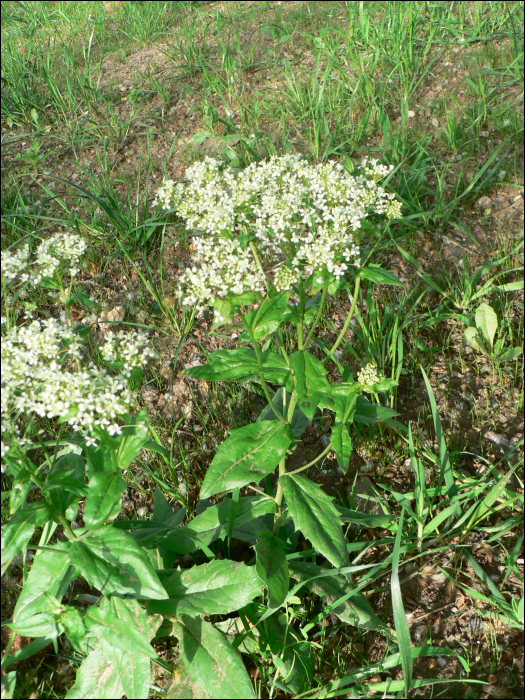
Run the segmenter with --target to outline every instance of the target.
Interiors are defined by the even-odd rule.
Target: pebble
[[[409,109],[407,113],[407,117],[410,119],[413,119],[416,115],[416,114],[413,109]]]
[[[492,200],[487,196],[482,196],[477,202],[477,206],[480,208],[484,209],[490,207]]]
[[[487,431],[484,437],[499,446],[507,447],[509,444],[509,442],[505,436],[496,433],[492,431]]]

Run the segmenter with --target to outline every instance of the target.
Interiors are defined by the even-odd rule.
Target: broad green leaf
[[[403,286],[403,283],[391,272],[382,268],[378,265],[370,264],[368,267],[360,269],[360,276],[365,279],[368,279],[376,284],[386,284],[390,285]]]
[[[32,565],[14,610],[12,628],[23,636],[38,637],[56,637],[59,632],[54,617],[54,611],[50,611],[50,599],[56,596],[60,598],[68,584],[72,579],[74,572],[68,554],[71,542],[56,543],[52,549],[43,549],[36,552]]]
[[[80,610],[78,608],[71,606],[65,606],[59,617],[60,623],[64,629],[65,634],[74,649],[82,653],[84,650],[82,643],[86,635],[86,630]]]
[[[260,340],[276,330],[281,324],[285,322],[290,315],[290,311],[288,308],[288,302],[289,292],[282,292],[276,296],[270,298],[266,298],[258,308],[250,310],[246,313],[245,319],[252,330],[256,340]]]
[[[170,687],[167,692],[166,697],[172,700],[213,700],[213,696],[205,692],[200,684],[192,680],[188,674],[182,662],[180,662],[173,674],[174,679]]]
[[[484,352],[483,348],[480,344],[478,338],[478,329],[472,326],[468,326],[464,331],[465,340],[467,344],[475,349],[480,352]]]
[[[346,546],[342,531],[340,515],[329,496],[322,491],[321,487],[313,483],[304,476],[287,474],[281,477],[280,481],[289,511],[297,528],[301,530],[304,536],[310,540],[314,548],[331,562],[335,567],[342,567],[347,565],[348,561]]]
[[[342,423],[349,424],[353,419],[357,404],[357,400],[362,389],[361,385],[357,382],[342,382],[340,383],[331,385],[322,390],[314,399],[320,408],[328,408],[336,413],[336,421]]]
[[[290,355],[289,360],[295,379],[295,387],[297,394],[298,403],[305,414],[308,418],[312,419],[318,404],[313,399],[321,390],[325,389],[328,385],[326,378],[326,370],[322,362],[318,360],[310,353],[304,350],[298,350]]]
[[[148,612],[176,615],[183,613],[193,616],[197,615],[228,614],[245,606],[262,592],[263,585],[254,567],[228,560],[214,560],[206,564],[192,567],[185,571],[177,571],[161,580],[169,596],[169,600],[149,602]]]
[[[174,624],[174,632],[180,641],[180,651],[186,669],[191,679],[196,683],[202,686],[203,690],[214,698],[227,700],[255,698],[253,688],[241,657],[223,634],[214,628],[212,624],[201,619],[182,614]]]
[[[403,603],[399,575],[399,562],[401,543],[401,537],[403,532],[404,508],[402,508],[394,546],[393,555],[391,577],[391,592],[394,621],[400,653],[405,692],[407,698],[412,678],[412,668],[413,662],[411,652],[411,640],[410,633]]]
[[[148,417],[146,409],[138,412],[134,419],[127,416],[125,418],[127,424],[124,428],[120,436],[117,460],[118,467],[123,470],[128,468],[135,457],[139,454],[141,450],[148,442]]]
[[[112,611],[108,605],[104,608],[92,606],[85,611],[84,620],[87,629],[98,638],[103,638],[110,645],[125,652],[138,653],[150,659],[157,659],[158,655],[148,642],[142,631],[136,627],[131,616],[123,616]]]
[[[151,519],[152,521],[167,522],[172,518],[174,514],[172,509],[157,483],[155,488],[154,499],[154,510]]]
[[[27,505],[12,515],[10,519],[2,528],[1,541],[2,562],[5,564],[15,557],[19,552],[25,548],[30,541],[36,527],[43,525],[52,518],[51,512],[48,505],[43,501],[39,501]]]
[[[515,347],[506,351],[499,355],[498,360],[502,362],[514,359],[523,353],[523,348],[519,347]]]
[[[84,507],[83,517],[86,527],[92,529],[100,527],[113,514],[116,504],[118,504],[127,486],[120,474],[113,471],[105,471],[94,474],[89,481],[87,496]]]
[[[506,292],[511,291],[516,291],[520,290],[524,288],[524,281],[522,280],[499,285],[495,285],[495,289]]]
[[[77,291],[70,295],[66,301],[66,307],[70,306],[76,302],[81,304],[90,308],[100,309],[104,308],[100,304],[93,300],[88,297],[85,293],[81,291]]]
[[[352,448],[352,442],[348,432],[348,428],[344,424],[336,422],[331,432],[331,440],[335,450],[338,464],[342,471],[346,474],[349,466],[349,461]]]
[[[166,599],[167,595],[157,575],[152,568],[146,553],[127,532],[108,526],[92,531],[89,535],[72,543],[70,552],[71,562],[81,573],[91,586],[97,588],[106,596],[123,596],[130,595],[137,598],[152,599]]]
[[[308,418],[297,405],[294,410],[290,426],[295,438],[300,438],[302,435],[308,423]],[[283,391],[286,398],[287,404],[291,396],[284,387],[280,387],[275,393],[272,399],[273,404],[279,413],[283,414]],[[277,417],[269,404],[267,404],[258,417],[257,422],[269,420],[277,420]]]
[[[184,370],[183,375],[207,381],[221,381],[230,380],[245,381],[260,376],[255,351],[242,347],[231,350],[222,350],[212,353],[207,364]],[[274,352],[267,352],[261,354],[265,377],[268,381],[283,385],[289,376],[290,372],[285,360],[282,356]]]
[[[93,698],[104,697],[119,697],[124,694],[129,698],[143,698],[148,697],[151,673],[149,655],[142,652],[143,641],[140,646],[126,651],[106,640],[104,634],[91,637],[91,644],[96,640],[95,647],[91,650],[77,673],[77,682],[67,697],[89,697]],[[146,640],[152,639],[161,621],[160,616],[147,616],[144,610],[135,599],[103,598],[100,607],[103,614],[109,613],[119,618],[124,629],[129,625]],[[95,622],[92,626],[96,633],[101,631]]]
[[[116,670],[118,662],[122,656],[121,650],[113,647],[103,640],[99,640],[95,649],[89,652],[77,671],[75,683],[65,696],[67,700],[95,699],[106,700],[112,700],[122,697],[125,693],[120,674]],[[149,658],[148,665],[149,671]]]
[[[12,484],[9,499],[9,513],[12,515],[25,504],[26,500],[31,484],[30,473],[28,469],[22,467],[18,472]]]
[[[279,671],[279,682],[283,683],[293,694],[301,694],[311,688],[315,666],[315,657],[310,642],[300,638],[292,627],[288,625],[286,615],[272,615],[265,623],[270,649],[274,658],[274,663]]]
[[[256,568],[259,576],[268,590],[268,606],[271,608],[277,608],[281,606],[288,592],[289,586],[289,575],[288,564],[282,542],[272,534],[268,536],[261,536],[256,543]]]
[[[2,700],[11,700],[14,696],[15,689],[16,685],[16,671],[13,671],[1,676],[1,694]]]
[[[224,499],[219,503],[209,507],[197,516],[188,524],[165,536],[159,538],[157,544],[170,551],[181,553],[192,552],[199,548],[200,543],[207,546],[217,539],[226,537],[232,514],[232,508],[235,509],[232,534],[234,538],[255,543],[257,537],[243,534],[243,528],[255,522],[262,517],[275,512],[275,502],[268,498],[257,496],[255,497],[241,497],[236,504],[229,498]]]
[[[371,403],[365,398],[362,396],[358,396],[356,403],[356,410],[353,419],[354,421],[366,424],[372,424],[378,422],[387,422],[395,416],[399,415],[399,413],[392,409]]]
[[[497,316],[493,309],[489,305],[482,303],[476,311],[475,318],[476,326],[488,343],[489,346],[492,350],[494,337],[498,327],[498,323]]]
[[[250,424],[236,430],[232,430],[229,437],[220,445],[203,481],[200,494],[201,498],[207,498],[221,492],[244,486],[252,482],[257,483],[275,469],[281,459],[285,457],[287,449],[293,440],[293,434],[289,426],[279,421],[265,421],[258,423]]]
[[[348,581],[346,577],[341,574],[334,574],[318,577],[322,574],[329,573],[329,569],[308,562],[290,561],[289,565],[291,577],[304,583],[308,590],[320,597],[325,605],[331,605],[347,595],[356,586]],[[331,609],[343,622],[360,628],[374,630],[383,630],[387,627],[375,614],[369,602],[361,592],[357,592]]]

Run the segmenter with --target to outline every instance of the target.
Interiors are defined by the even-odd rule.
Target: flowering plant
[[[375,162],[364,161],[360,172],[352,176],[336,163],[314,166],[290,156],[252,165],[240,173],[210,158],[188,169],[186,183],[164,182],[155,203],[178,212],[194,235],[192,265],[180,276],[178,293],[184,305],[213,310],[215,327],[242,329],[235,348],[212,353],[207,364],[187,369],[186,376],[209,381],[258,381],[268,402],[256,421],[232,431],[220,445],[201,485],[199,514],[184,525],[185,508],[175,514],[157,486],[151,520],[117,520],[126,484],[121,474],[142,449],[153,449],[170,459],[163,447],[149,441],[145,411],[131,418],[132,392],[152,351],[143,335],[109,331],[99,352],[113,374],[86,361],[78,332],[53,320],[6,328],[2,350],[3,462],[12,479],[9,521],[1,533],[4,568],[31,547],[37,551],[9,625],[14,633],[35,637],[35,651],[64,634],[73,648],[85,657],[68,697],[147,697],[150,680],[150,659],[172,672],[174,668],[157,654],[149,642],[155,637],[177,637],[180,651],[177,689],[194,697],[247,698],[256,696],[238,650],[249,654],[255,642],[275,669],[273,682],[288,693],[302,694],[311,687],[315,665],[311,640],[299,637],[286,616],[302,587],[319,596],[343,622],[393,635],[351,580],[343,523],[363,524],[363,515],[335,503],[306,472],[331,452],[344,474],[348,469],[354,422],[392,421],[396,412],[370,402],[363,394],[389,391],[395,383],[367,365],[355,379],[336,353],[354,313],[361,282],[400,284],[390,272],[368,262],[368,244],[361,234],[375,231],[372,217],[400,215],[400,203],[376,183],[390,171]],[[328,446],[311,462],[293,470],[289,460],[308,425],[322,409],[335,416]],[[316,335],[329,295],[346,289],[351,301],[349,313],[333,345],[327,348]],[[2,259],[2,280],[20,280],[31,261],[26,250]],[[230,544],[235,539],[254,547],[253,562],[230,560]],[[59,422],[59,437],[47,443],[39,428],[43,419]],[[296,557],[299,534],[310,542],[316,563]],[[80,575],[99,596],[74,595],[74,582]],[[332,361],[340,374],[340,382],[329,381],[327,362]],[[227,540],[228,558],[216,558],[220,540]],[[30,545],[36,527],[43,527],[38,546]],[[389,528],[392,516],[369,516]],[[30,503],[30,490],[37,487],[42,499]],[[186,556],[195,557],[193,567],[181,568]],[[43,280],[55,272],[43,261]],[[60,524],[64,538],[51,539]],[[240,495],[246,486],[256,495]]]

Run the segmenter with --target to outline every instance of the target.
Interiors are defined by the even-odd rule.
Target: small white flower
[[[364,368],[359,371],[357,377],[359,382],[363,387],[365,391],[369,391],[372,386],[383,378],[382,376],[377,373],[377,367],[372,363],[368,363]]]

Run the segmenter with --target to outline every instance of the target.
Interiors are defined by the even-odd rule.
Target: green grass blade
[[[392,565],[391,582],[391,592],[394,621],[401,658],[401,663],[403,671],[405,697],[408,697],[408,691],[411,686],[412,674],[412,666],[411,641],[410,634],[403,603],[399,577],[399,563],[401,540],[405,511],[403,507],[401,512],[398,529],[394,545]]]

